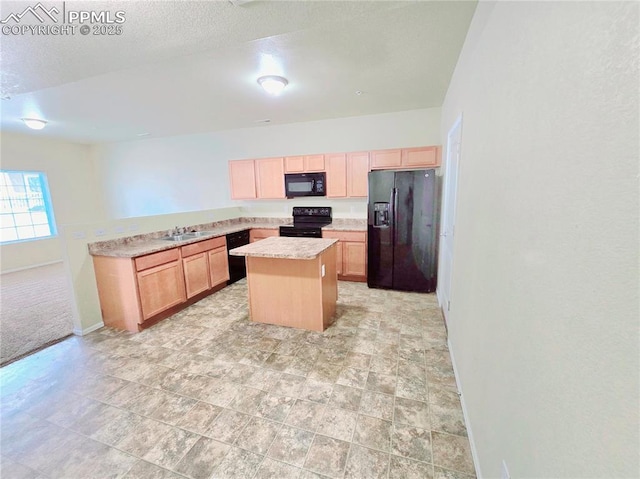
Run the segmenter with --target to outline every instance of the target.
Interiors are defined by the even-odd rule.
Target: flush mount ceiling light
[[[48,121],[37,119],[27,118],[23,118],[21,119],[26,125],[26,126],[30,128],[30,129],[39,130],[43,129],[46,125]]]
[[[258,77],[257,81],[263,88],[266,92],[272,95],[278,95],[287,85],[289,81],[285,78],[280,76],[272,75]]]

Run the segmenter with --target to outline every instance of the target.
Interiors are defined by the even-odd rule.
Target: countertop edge
[[[274,252],[275,253],[265,252],[238,252],[237,250],[249,245],[244,246],[230,250],[229,253],[234,256],[240,256],[248,258],[263,258],[293,260],[312,260],[316,258],[336,244],[339,240],[331,238],[318,238],[327,242],[326,246],[314,253],[307,253],[298,251],[290,253]],[[271,238],[267,238],[268,241]],[[304,238],[307,240],[310,238]]]

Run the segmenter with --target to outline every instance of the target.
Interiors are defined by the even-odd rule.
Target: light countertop
[[[232,255],[239,256],[269,258],[292,259],[313,259],[329,248],[338,241],[337,239],[315,238],[277,237],[270,237],[259,241],[233,249],[228,252]]]
[[[139,237],[134,237],[89,244],[89,253],[94,256],[129,257],[137,257],[156,252],[162,251],[213,238],[222,236],[231,233],[256,228],[266,228],[277,229],[280,224],[275,223],[241,222],[210,227],[206,228],[207,234],[196,237],[188,237],[180,241],[170,241],[162,239],[167,233],[143,235]]]
[[[166,231],[92,243],[88,245],[89,253],[94,256],[103,256],[133,258],[186,245],[240,231],[250,229],[277,229],[281,225],[290,223],[292,219],[282,218],[239,218],[232,220],[227,220],[195,226],[195,230],[207,232],[203,235],[196,237],[188,237],[181,241],[170,241],[161,239],[167,235]],[[366,219],[334,219],[332,224],[323,227],[323,231],[367,231]]]

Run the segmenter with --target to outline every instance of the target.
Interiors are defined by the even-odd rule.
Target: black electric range
[[[293,237],[322,238],[322,227],[329,225],[332,221],[332,207],[293,207],[293,223],[286,225],[280,226],[279,231],[280,236]]]

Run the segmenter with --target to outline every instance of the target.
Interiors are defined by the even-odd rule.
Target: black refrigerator
[[[368,242],[368,286],[372,288],[381,288],[406,291],[429,292],[435,291],[437,283],[438,240],[441,182],[434,169],[407,171],[374,171],[369,173]]]

